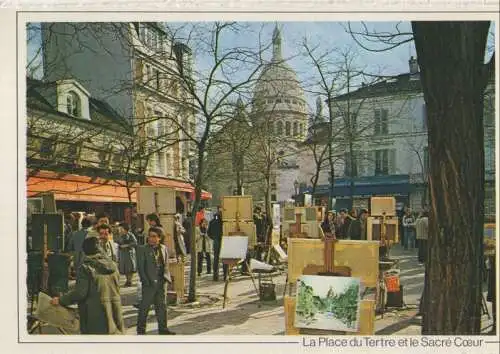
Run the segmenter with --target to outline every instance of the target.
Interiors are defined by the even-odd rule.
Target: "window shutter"
[[[390,149],[389,152],[388,161],[389,159],[389,174],[394,175],[392,174],[396,174],[396,149]]]
[[[371,151],[370,156],[371,160],[370,169],[370,174],[372,175],[376,175],[376,167],[377,165],[376,156],[377,158],[375,149],[374,151]]]
[[[374,112],[374,133],[375,135],[380,134],[380,110],[378,109],[377,108]]]
[[[358,169],[358,176],[363,176],[365,175],[366,157],[365,158],[366,152],[359,151],[357,159]]]

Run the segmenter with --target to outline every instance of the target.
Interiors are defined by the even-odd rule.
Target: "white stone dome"
[[[277,27],[273,34],[273,57],[270,63],[265,65],[256,83],[254,91],[254,103],[261,109],[267,111],[271,110],[278,111],[294,111],[298,113],[306,114],[306,102],[304,92],[297,77],[296,72],[282,59],[281,44],[281,36]]]

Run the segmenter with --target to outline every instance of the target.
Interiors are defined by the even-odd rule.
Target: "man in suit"
[[[137,335],[145,335],[147,318],[151,305],[154,304],[156,317],[158,322],[158,330],[159,334],[173,335],[175,333],[168,330],[167,325],[167,312],[166,293],[165,288],[167,283],[171,283],[171,279],[168,264],[168,253],[166,247],[159,242],[162,236],[162,228],[151,227],[148,232],[147,244],[138,248],[137,255],[137,268],[142,286],[142,297],[139,306],[139,311],[137,323]]]
[[[100,245],[105,255],[115,262],[117,262],[117,256],[115,252],[115,248],[112,241],[110,240],[111,230],[110,226],[106,224],[102,224],[97,227],[97,231],[99,235]]]

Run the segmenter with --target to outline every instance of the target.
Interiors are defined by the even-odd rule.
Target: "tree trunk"
[[[189,285],[188,302],[195,302],[197,298],[196,288],[197,272],[196,242],[195,231],[195,225],[196,215],[198,208],[201,204],[201,188],[203,180],[204,166],[204,158],[205,146],[203,145],[199,147],[198,154],[198,165],[195,182],[195,199],[192,208],[192,218],[191,222],[192,232],[192,236],[190,242],[191,249],[190,266]]]
[[[353,200],[354,194],[354,154],[353,149],[354,151],[353,136],[352,131],[351,122],[350,118],[348,118],[349,124],[349,160],[350,168],[349,179],[350,183],[349,194],[349,206],[348,210],[352,209],[354,204]],[[357,170],[357,165],[356,168]]]
[[[423,334],[466,335],[480,333],[483,249],[484,195],[483,94],[487,78],[484,61],[489,22],[412,22],[417,55],[421,71],[421,78],[428,115],[428,142],[430,166],[429,179],[430,196],[429,243],[429,256],[427,261],[426,294],[424,301]]]

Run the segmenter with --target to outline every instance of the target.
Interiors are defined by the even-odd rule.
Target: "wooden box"
[[[370,216],[381,216],[385,214],[387,216],[396,216],[396,199],[393,197],[372,197],[370,201],[371,205],[370,210]]]
[[[154,213],[165,214],[175,214],[176,212],[175,190],[167,187],[141,186],[137,188],[137,212],[144,214]]]
[[[351,276],[361,278],[362,283],[367,287],[376,287],[378,283],[379,241],[339,240],[335,246],[334,262],[335,266],[345,266],[351,268]],[[299,276],[303,274],[303,270],[308,264],[319,265],[324,265],[324,241],[317,239],[303,239],[296,238],[288,240],[288,283],[295,283]]]
[[[177,299],[183,299],[185,294],[185,263],[171,260],[169,262],[169,268],[173,282],[173,288],[177,295]]]
[[[238,219],[240,221],[249,221],[253,220],[253,205],[252,196],[223,196],[222,199],[222,217],[223,221],[234,221]]]

